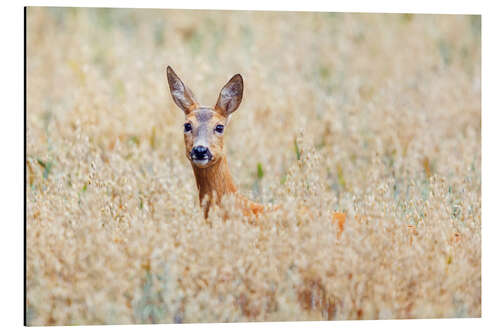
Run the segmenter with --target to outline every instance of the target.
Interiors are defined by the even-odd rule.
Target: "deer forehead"
[[[196,125],[200,126],[213,124],[220,123],[225,123],[225,118],[213,109],[208,107],[201,107],[196,109],[187,116],[187,119],[191,121]]]

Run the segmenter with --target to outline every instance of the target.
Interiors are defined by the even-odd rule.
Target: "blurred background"
[[[369,14],[70,8],[29,8],[27,12],[27,71],[28,323],[38,325],[54,324],[323,319],[357,319],[480,316],[481,70],[481,17],[463,15]],[[235,72],[243,75],[245,87],[243,102],[233,117],[224,138],[231,171],[242,192],[257,202],[289,204],[292,215],[269,220],[269,225],[284,225],[281,237],[275,230],[259,241],[261,254],[249,251],[255,248],[256,231],[252,227],[221,224],[215,229],[205,225],[199,212],[196,189],[190,165],[184,155],[183,114],[171,100],[164,70],[170,64],[203,105],[214,106],[221,88]],[[205,297],[193,291],[203,269],[184,271],[185,262],[197,263],[203,268],[218,267],[238,282],[237,266],[224,268],[227,261],[245,265],[265,256],[276,272],[252,273],[267,284],[257,288],[226,290],[223,295],[240,295],[217,301],[219,284],[206,277]],[[348,228],[342,247],[320,233],[331,228],[321,212],[326,209],[347,212],[351,218],[362,215],[384,226],[383,230],[404,230],[395,236],[377,234],[379,229]],[[299,233],[288,228],[302,218],[293,208],[298,202],[318,210],[318,221],[299,225]],[[414,281],[388,297],[388,281]],[[259,304],[271,292],[283,296],[276,307]],[[293,265],[302,269],[298,283],[282,276]],[[158,276],[195,282],[165,287]],[[371,266],[380,268],[380,279],[361,279]],[[353,274],[366,284],[367,295],[354,289]],[[399,258],[397,266],[380,267],[384,256]],[[214,244],[239,236],[233,245],[215,250]],[[456,253],[450,250],[449,237],[463,241]],[[310,302],[322,285],[324,303]],[[408,229],[420,238],[408,246]],[[356,257],[365,251],[379,255],[371,259]],[[411,260],[426,257],[429,264],[417,265]],[[195,244],[178,240],[199,238],[206,239]],[[436,293],[432,283],[442,283],[442,293]],[[210,307],[201,306],[206,298],[216,302]],[[337,279],[327,277],[333,266]],[[262,278],[261,274],[276,274],[277,278]],[[320,247],[326,258],[317,259]],[[232,260],[229,252],[240,254]]]
[[[28,13],[28,82],[29,124],[39,123],[48,117],[92,122],[91,133],[103,145],[119,136],[147,140],[154,128],[158,149],[170,148],[170,154],[179,154],[182,141],[176,125],[182,123],[183,114],[172,107],[165,80],[165,66],[171,65],[204,105],[214,105],[221,86],[235,73],[241,73],[246,84],[243,102],[229,130],[227,148],[238,179],[244,184],[252,183],[249,170],[256,171],[255,158],[248,158],[248,152],[266,151],[255,157],[265,162],[270,178],[285,172],[294,156],[293,142],[301,129],[320,149],[335,155],[337,161],[349,155],[358,162],[377,152],[399,163],[411,140],[417,137],[420,144],[413,143],[414,152],[422,157],[433,150],[456,131],[466,132],[468,127],[479,127],[480,55],[480,20],[479,16],[368,14],[201,11],[53,8],[29,8]],[[431,160],[433,168],[449,169],[449,156],[442,154],[443,161]],[[471,116],[457,119],[454,114],[464,110]],[[230,140],[245,133],[250,140]],[[336,182],[331,179],[330,186],[338,188]]]

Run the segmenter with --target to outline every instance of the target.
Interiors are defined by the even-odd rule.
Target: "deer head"
[[[203,168],[207,168],[215,164],[224,156],[223,147],[223,135],[231,114],[237,109],[241,102],[243,91],[243,80],[241,75],[237,74],[232,77],[221,90],[217,101],[214,107],[200,106],[189,88],[183,83],[170,66],[167,66],[167,76],[171,94],[174,101],[179,108],[184,111],[185,116],[184,131],[184,138],[187,158],[190,160],[194,167]]]

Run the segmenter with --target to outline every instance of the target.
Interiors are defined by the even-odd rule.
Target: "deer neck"
[[[237,192],[237,189],[232,179],[229,169],[226,157],[224,156],[212,166],[205,168],[200,168],[192,164],[193,169],[199,193],[200,204],[202,204],[206,196],[208,196],[208,204],[205,213],[207,216],[208,212],[209,206],[214,203],[213,196],[215,192],[216,196],[216,203],[219,204],[222,197],[227,194]]]

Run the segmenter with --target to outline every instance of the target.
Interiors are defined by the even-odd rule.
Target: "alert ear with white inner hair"
[[[167,77],[172,97],[177,106],[183,110],[186,115],[198,107],[198,104],[195,99],[193,94],[190,89],[186,87],[170,66],[167,66]]]
[[[241,102],[243,93],[243,80],[241,74],[235,74],[222,89],[215,107],[216,111],[226,118],[237,109]]]

